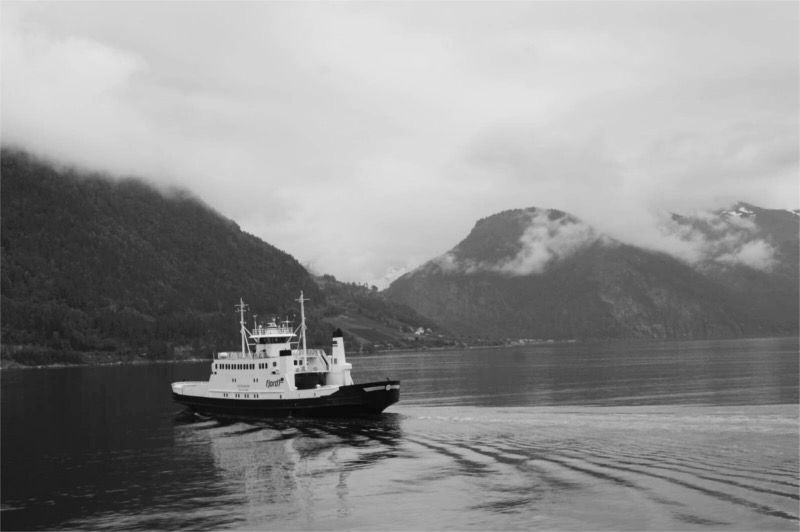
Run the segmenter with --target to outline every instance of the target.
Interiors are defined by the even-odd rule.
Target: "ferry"
[[[272,321],[260,324],[254,322],[252,330],[248,330],[245,324],[245,311],[247,306],[241,298],[236,307],[240,315],[241,351],[216,353],[211,364],[209,380],[176,382],[171,384],[173,399],[193,413],[215,417],[259,418],[297,416],[317,416],[348,417],[380,414],[385,409],[399,400],[400,380],[389,380],[355,384],[351,375],[352,366],[346,358],[342,331],[338,328],[333,334],[330,355],[322,349],[307,349],[306,344],[306,330],[303,293],[299,297],[301,324],[294,330],[288,321]]]

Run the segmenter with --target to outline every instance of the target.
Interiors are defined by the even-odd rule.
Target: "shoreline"
[[[612,343],[620,342],[624,344],[659,342],[672,342],[676,343],[702,341],[747,341],[773,339],[795,339],[800,341],[800,336],[791,335],[785,336],[698,339],[612,339],[587,341],[583,340],[559,340],[520,344],[475,345],[455,346],[425,347],[381,349],[370,352],[349,352],[348,357],[364,357],[397,354],[428,352],[438,352],[458,350],[491,349],[499,349],[519,347],[544,347],[583,344],[589,342]],[[77,363],[63,363],[28,365],[3,358],[0,362],[0,371],[16,370],[110,366],[185,363],[210,362],[214,359],[210,357],[193,357],[177,359],[142,359],[106,360],[94,362],[88,361]]]
[[[183,363],[211,361],[213,359],[207,358],[192,358],[188,359],[162,359],[140,360],[125,360],[97,362],[86,362],[70,364],[68,363],[61,363],[38,365],[27,365],[12,361],[7,361],[3,360],[0,364],[0,371],[13,370],[40,369],[90,367],[133,365],[164,364],[171,363]]]

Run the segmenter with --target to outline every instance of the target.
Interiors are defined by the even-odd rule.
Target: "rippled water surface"
[[[798,529],[798,339],[544,346],[524,348],[389,354],[352,358],[356,380],[401,378],[401,401],[376,420],[278,420],[253,423],[185,417],[169,397],[169,381],[206,378],[208,363],[3,371],[2,377],[2,529],[348,529],[379,530],[462,529],[588,529],[593,530]]]

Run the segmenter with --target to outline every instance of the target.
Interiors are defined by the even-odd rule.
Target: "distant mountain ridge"
[[[741,203],[732,209],[697,217],[673,217],[670,231],[687,255],[685,259],[624,244],[600,233],[573,215],[557,210],[533,208],[504,211],[478,221],[468,236],[451,250],[396,280],[386,291],[389,298],[408,305],[461,336],[497,338],[696,338],[798,334],[798,303],[797,262],[798,216],[792,212],[768,210]]]
[[[322,284],[288,254],[247,233],[187,193],[162,194],[142,182],[130,179],[113,181],[102,176],[56,168],[20,151],[4,148],[0,153],[2,195],[0,199],[0,285],[3,357],[30,363],[79,362],[87,359],[81,353],[98,353],[99,360],[209,356],[212,351],[238,347],[238,318],[232,307],[242,296],[256,315],[290,317],[298,324],[297,298],[301,289],[310,300],[307,309],[310,344],[328,345],[332,329],[342,325],[353,349],[374,349],[375,341],[348,332],[347,326],[363,330],[362,321],[384,323],[380,346],[386,348],[442,342],[441,337],[421,337],[412,332],[431,322],[398,303],[386,301],[382,294],[360,294],[356,288],[332,279]],[[349,309],[350,321],[336,319]]]
[[[91,360],[209,356],[213,350],[238,346],[238,318],[231,308],[241,295],[250,304],[253,315],[297,318],[296,296],[301,288],[311,300],[307,306],[310,344],[327,345],[332,329],[342,327],[351,350],[418,348],[500,342],[504,339],[645,338],[700,338],[730,336],[797,335],[798,325],[798,213],[765,209],[743,203],[713,213],[673,216],[665,228],[681,247],[682,258],[627,245],[603,234],[568,212],[535,208],[510,210],[479,220],[468,236],[450,251],[395,280],[385,292],[356,283],[343,283],[328,275],[313,277],[290,255],[249,234],[187,193],[163,194],[137,180],[112,181],[100,175],[56,168],[22,152],[5,148],[0,151],[2,193],[0,197],[0,328],[3,359],[35,364],[86,361],[85,353],[100,354]]]

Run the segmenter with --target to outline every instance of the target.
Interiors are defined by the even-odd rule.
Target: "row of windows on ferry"
[[[264,369],[268,369],[270,366],[269,362],[264,362],[262,363],[241,363],[237,364],[227,363],[217,363],[213,369],[230,370],[243,370]],[[294,365],[302,365],[300,360],[294,360]],[[273,361],[272,363],[272,367],[277,367],[277,362]],[[333,360],[334,364],[338,361],[335,357]]]
[[[269,362],[264,362],[262,363],[248,363],[246,364],[242,363],[238,364],[226,363],[220,363],[216,364],[216,369],[239,370],[265,369],[269,368]],[[277,362],[272,362],[272,366],[275,367],[277,366]]]

